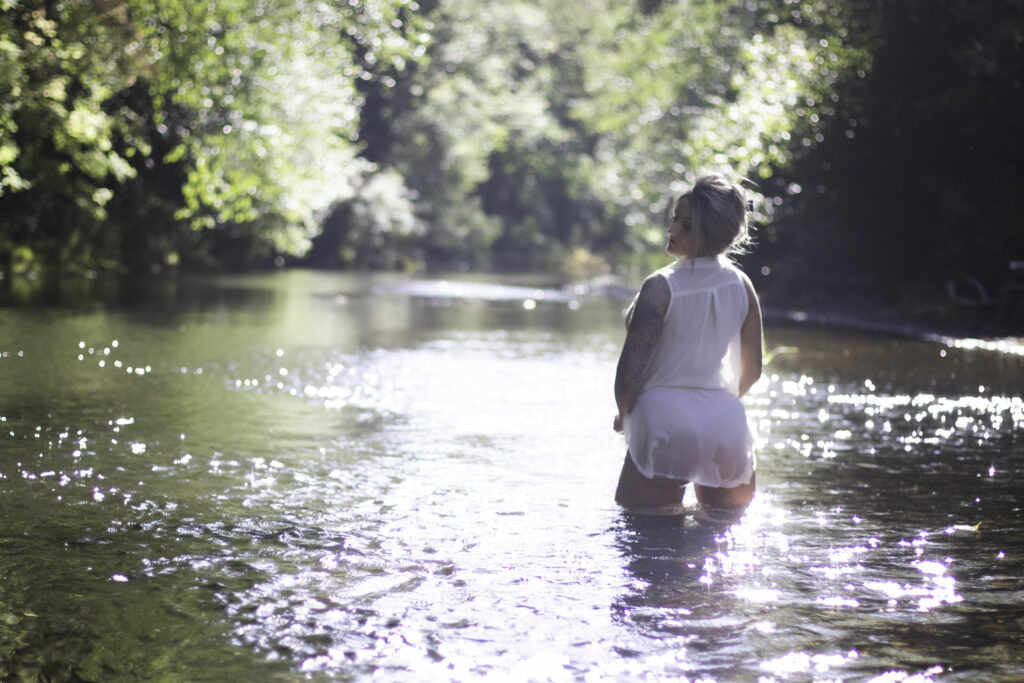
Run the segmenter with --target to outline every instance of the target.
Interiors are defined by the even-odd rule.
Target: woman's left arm
[[[644,283],[633,307],[632,314],[628,321],[627,334],[617,366],[614,389],[618,412],[615,422],[616,431],[621,431],[623,419],[635,406],[643,387],[643,375],[663,328],[663,322],[672,296],[667,282],[663,277],[655,275],[648,278]]]
[[[744,396],[762,375],[763,363],[763,350],[764,342],[762,316],[757,295],[749,278],[744,273],[743,280],[748,296],[748,311],[742,324],[740,332],[740,364],[738,393],[740,397]]]

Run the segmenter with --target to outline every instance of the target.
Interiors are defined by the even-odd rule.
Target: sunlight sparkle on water
[[[841,667],[858,658],[858,652],[854,649],[846,653],[822,654],[816,654],[812,655],[802,651],[798,652],[791,652],[781,657],[761,663],[761,668],[774,674],[785,676],[798,673],[812,672],[817,673],[826,673],[833,669]]]
[[[870,679],[867,683],[934,683],[935,679],[932,677],[944,672],[944,667],[940,666],[933,666],[922,672],[913,674],[903,671],[890,671]]]
[[[614,367],[623,332],[617,302],[607,323],[583,323],[595,304],[576,291],[580,306],[552,314],[557,291],[421,283],[416,295],[340,293],[333,273],[313,301],[289,293],[208,307],[212,297],[166,328],[123,316],[72,317],[52,360],[16,338],[11,347],[32,349],[24,361],[5,355],[4,370],[21,380],[29,363],[60,367],[60,383],[8,382],[0,479],[18,504],[6,507],[17,526],[0,598],[22,609],[59,579],[61,605],[101,592],[95,604],[130,604],[165,615],[168,630],[220,629],[196,648],[210,662],[242,657],[293,677],[538,680],[931,680],[953,656],[1012,680],[1017,664],[998,653],[1017,641],[1015,596],[1021,589],[1017,515],[1024,403],[995,378],[978,375],[960,388],[899,380],[893,368],[842,365],[877,351],[877,340],[829,336],[814,350],[797,341],[743,401],[760,436],[757,498],[740,521],[726,528],[705,528],[691,515],[642,521],[621,513],[611,499],[624,445],[610,429]],[[150,648],[130,613],[118,611],[102,637]],[[978,640],[958,625],[997,608],[1008,615],[985,625],[993,647],[963,648]],[[915,662],[879,645],[905,638],[909,629],[923,637]],[[927,348],[921,355],[948,365],[965,359],[956,348]],[[62,576],[18,569],[35,552]],[[33,338],[48,339],[39,321],[14,313],[13,331],[35,324]]]

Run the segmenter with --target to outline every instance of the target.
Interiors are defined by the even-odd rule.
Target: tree
[[[739,3],[707,0],[700,2],[647,3],[639,12],[629,5],[609,3],[605,9],[611,20],[590,31],[585,47],[589,97],[580,101],[575,113],[599,136],[594,155],[598,195],[607,203],[617,206],[629,230],[628,251],[640,251],[663,242],[664,219],[673,201],[701,172],[718,171],[746,181],[757,206],[757,222],[771,221],[776,205],[763,199],[773,191],[771,180],[776,171],[822,141],[825,121],[835,112],[834,85],[842,74],[862,66],[865,54],[849,46],[844,4],[832,1]]]
[[[843,288],[875,301],[901,301],[908,312],[946,305],[947,284],[963,286],[968,278],[981,284],[993,298],[1007,276],[1008,261],[1024,254],[1024,233],[1019,229],[1022,171],[1019,162],[1024,136],[1017,112],[1024,103],[1024,3],[974,3],[964,0],[889,2],[859,2],[850,34],[859,50],[871,56],[865,67],[843,73],[835,87],[840,102],[826,124],[825,141],[795,163],[777,170],[778,188],[802,188],[802,192],[787,197],[773,226],[780,248],[773,256],[780,265],[781,284],[789,289]]]
[[[102,251],[102,238],[96,226],[106,217],[105,207],[112,197],[112,186],[130,180],[135,172],[125,156],[114,148],[114,140],[123,124],[103,109],[112,94],[131,84],[123,49],[132,31],[126,12],[106,6],[94,15],[92,7],[72,2],[56,10],[48,9],[49,2],[5,2],[0,22],[0,210],[6,217],[0,251],[10,263],[17,247],[32,247],[47,254],[51,260],[61,261],[77,250]]]
[[[182,263],[247,263],[279,253],[302,255],[317,228],[316,213],[354,192],[356,179],[372,170],[372,164],[358,157],[355,141],[361,101],[354,84],[359,78],[351,44],[340,37],[356,28],[381,57],[397,63],[416,46],[398,27],[415,2],[388,0],[366,4],[227,0],[215,3],[139,0],[52,3],[4,0],[0,52],[4,68],[0,91],[2,143],[0,147],[0,208],[8,218],[2,251],[28,246],[54,264],[105,267],[138,261],[141,266]]]

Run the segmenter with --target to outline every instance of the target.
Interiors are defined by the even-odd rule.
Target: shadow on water
[[[698,524],[685,514],[673,515],[641,515],[624,513],[615,530],[616,546],[620,551],[630,576],[632,590],[621,596],[615,607],[622,619],[630,619],[642,629],[653,633],[678,629],[679,620],[675,610],[683,610],[688,616],[692,609],[707,602],[707,585],[700,580],[704,574],[706,556],[715,552],[724,540],[721,535],[725,528]]]

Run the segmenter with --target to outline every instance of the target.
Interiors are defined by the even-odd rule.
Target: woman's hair
[[[744,197],[743,189],[718,173],[701,176],[691,190],[682,195],[676,203],[686,198],[691,208],[691,227],[693,234],[693,256],[717,256],[727,253],[742,253],[746,244],[751,240],[747,220],[748,201]]]

